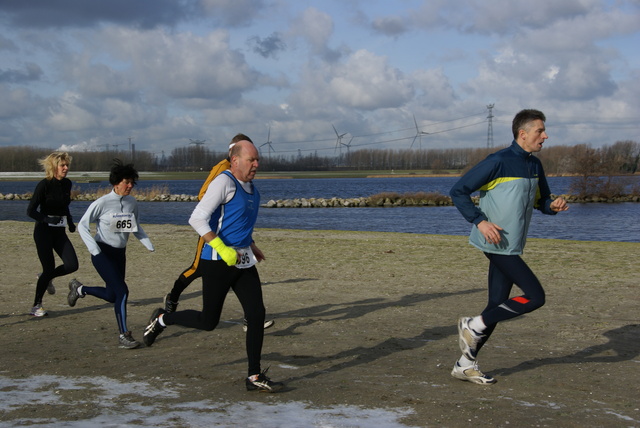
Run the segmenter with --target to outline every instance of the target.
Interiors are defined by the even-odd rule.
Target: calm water
[[[467,235],[470,227],[454,207],[399,207],[395,208],[365,208],[261,209],[257,224],[258,228],[269,228],[374,231],[458,235]],[[617,204],[572,204],[569,211],[555,216],[548,216],[535,211],[529,235],[536,238],[631,242],[640,242],[640,203],[621,203]],[[306,197],[364,197],[383,192],[396,192],[400,193],[421,191],[447,194],[457,177],[417,178],[319,179],[288,179],[256,180],[256,184],[260,190],[263,203],[271,199],[288,199]],[[142,223],[185,225],[196,203],[176,202],[140,202],[140,214]],[[197,194],[202,182],[198,180],[181,180],[177,181],[139,181],[139,187],[167,186],[172,194]],[[0,220],[29,220],[25,214],[27,201],[0,201]],[[32,192],[36,182],[0,182],[0,193],[19,193]],[[571,179],[563,177],[550,177],[549,181],[553,194],[567,193]],[[72,215],[78,220],[91,202],[73,201],[71,207]],[[109,186],[107,182],[75,184],[83,191]]]
[[[324,198],[339,197],[343,198],[358,197],[366,197],[383,192],[394,192],[401,193],[422,191],[427,192],[438,192],[446,195],[458,177],[415,177],[413,178],[364,178],[342,179],[273,179],[255,180],[264,201],[271,199],[288,199],[305,197],[310,198]],[[197,195],[202,184],[202,180],[139,180],[137,187],[141,189],[166,186],[172,194],[182,194]],[[25,193],[34,191],[36,181],[0,181],[0,193]],[[571,179],[564,177],[550,177],[549,181],[553,192],[557,194],[567,193]],[[98,183],[74,183],[74,189],[78,189],[82,192],[89,192],[97,189],[110,187],[108,181],[103,181]]]

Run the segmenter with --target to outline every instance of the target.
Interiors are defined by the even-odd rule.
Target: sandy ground
[[[243,386],[246,367],[240,307],[235,296],[229,294],[220,327],[211,333],[170,326],[149,349],[120,350],[112,306],[89,296],[72,308],[66,305],[67,277],[54,280],[58,293],[43,300],[49,316],[40,319],[29,316],[39,266],[32,238],[32,222],[0,222],[1,240],[0,291],[4,302],[0,311],[1,348],[0,396],[11,397],[16,383],[46,376],[51,381],[35,388],[30,397],[0,408],[0,424],[9,426],[55,420],[68,426],[91,419],[104,410],[99,384],[107,379],[118,384],[146,384],[149,392],[126,391],[110,399],[111,405],[140,410],[139,420],[130,425],[144,425],[145,405],[167,410],[192,402],[247,403],[275,406],[293,402],[316,408],[351,406],[361,409],[394,409],[402,412],[398,426],[463,427],[467,426],[640,427],[640,300],[638,296],[640,244],[530,239],[525,257],[547,290],[547,306],[527,316],[500,325],[479,357],[480,367],[498,379],[497,385],[480,386],[449,377],[458,354],[456,318],[481,312],[486,298],[486,259],[462,237],[388,233],[278,230],[257,230],[254,238],[268,259],[259,266],[268,314],[277,324],[266,332],[262,363],[273,379],[286,382],[286,389],[276,394],[248,393]],[[188,226],[146,225],[145,229],[157,248],[152,254],[133,238],[128,247],[129,324],[139,341],[148,318],[179,273],[190,264],[197,238]],[[78,233],[70,235],[80,259],[80,270],[73,275],[88,285],[102,285]],[[200,282],[196,281],[184,294],[180,308],[200,308]],[[255,426],[287,426],[286,413]],[[60,379],[96,379],[73,388],[61,386]],[[209,405],[210,427],[226,409]],[[165,426],[192,426],[180,418],[164,421]],[[36,397],[56,393],[56,400],[43,405]],[[361,424],[352,421],[348,426],[386,426],[371,419]],[[318,426],[344,426],[338,418]]]

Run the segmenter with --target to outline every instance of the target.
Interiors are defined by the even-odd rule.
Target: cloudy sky
[[[266,154],[268,140],[274,152],[285,156],[314,153],[328,157],[336,152],[337,134],[343,135],[341,149],[424,148],[487,147],[489,105],[493,104],[493,131],[495,147],[511,143],[510,125],[513,115],[522,108],[536,108],[545,111],[550,145],[586,143],[596,147],[622,140],[640,141],[640,2],[636,0],[333,0],[1,0],[0,5],[0,146],[24,145],[82,150],[126,149],[130,138],[138,150],[169,154],[173,148],[188,146],[191,140],[205,140],[206,147],[222,151],[235,132],[246,132]]]

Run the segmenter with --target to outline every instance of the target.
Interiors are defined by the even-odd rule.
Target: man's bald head
[[[259,164],[259,154],[257,149],[251,141],[243,140],[238,142],[237,142],[231,150],[230,159],[231,164],[230,169],[233,175],[239,180],[245,182],[251,181],[255,177]]]

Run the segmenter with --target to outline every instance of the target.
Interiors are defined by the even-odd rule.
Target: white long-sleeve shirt
[[[101,242],[116,248],[124,248],[127,244],[130,232],[150,251],[154,251],[153,245],[141,226],[138,222],[138,211],[136,198],[129,196],[120,196],[113,191],[92,203],[82,217],[77,227],[79,234],[92,255],[98,255],[101,251],[97,242]],[[115,227],[118,219],[131,219],[131,227],[123,227],[119,232]],[[91,235],[90,224],[96,222],[96,232],[95,237]]]

